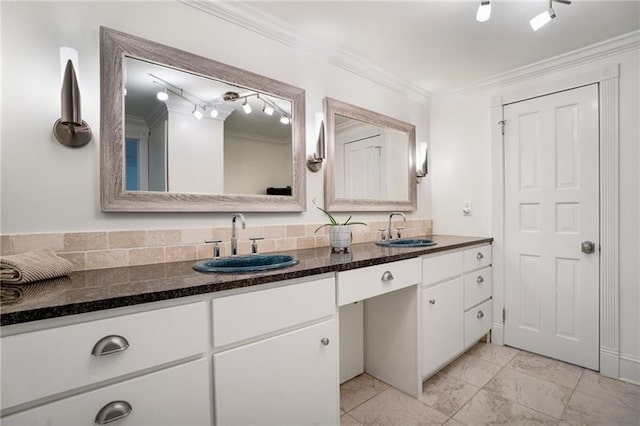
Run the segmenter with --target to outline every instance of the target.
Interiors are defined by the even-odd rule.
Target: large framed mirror
[[[415,211],[417,207],[416,191],[415,140],[415,126],[411,124],[331,98],[325,98],[324,105],[326,129],[327,157],[325,176],[325,207],[331,211]]]
[[[101,206],[103,211],[302,211],[306,209],[305,167],[305,93],[303,89],[187,52],[101,26]]]

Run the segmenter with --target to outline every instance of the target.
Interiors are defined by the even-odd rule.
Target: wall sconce
[[[64,70],[61,94],[61,118],[55,122],[53,129],[54,136],[63,145],[76,148],[84,146],[89,143],[92,138],[92,131],[86,122],[81,119],[81,98],[76,75],[72,60],[68,56],[75,56],[77,59],[77,51],[67,48],[61,48],[61,65],[64,64]]]
[[[428,173],[428,147],[427,142],[420,142],[418,146],[417,153],[417,170],[416,175],[417,181],[419,184],[424,176],[425,178]]]
[[[324,125],[323,114],[317,114],[317,119],[320,118],[320,123],[316,145],[317,152],[310,156],[307,160],[307,168],[312,172],[317,172],[321,169],[323,162],[326,157],[325,129]]]

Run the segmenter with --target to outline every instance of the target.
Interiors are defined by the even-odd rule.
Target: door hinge
[[[505,130],[506,120],[502,120],[497,123],[501,126],[501,134],[503,135],[505,134]]]
[[[502,311],[502,320],[504,324],[506,317],[506,311],[504,308]]]

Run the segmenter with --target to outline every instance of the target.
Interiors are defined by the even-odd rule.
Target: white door
[[[345,198],[370,199],[386,199],[386,147],[380,135],[370,137],[345,143],[344,146],[344,182],[345,184],[344,193]]]
[[[591,85],[504,106],[504,117],[506,121],[504,142],[505,164],[505,344],[593,369],[599,369],[599,202],[598,131],[598,86]],[[584,241],[594,242],[593,253],[586,253],[581,250]]]

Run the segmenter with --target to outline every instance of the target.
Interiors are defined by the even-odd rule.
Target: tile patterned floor
[[[415,399],[366,374],[357,377],[341,385],[341,426],[359,426],[486,425],[556,425],[560,426],[583,425],[621,425],[640,426],[640,387],[601,376],[595,372],[562,362],[504,346],[479,343],[450,365],[424,383],[421,398]]]

